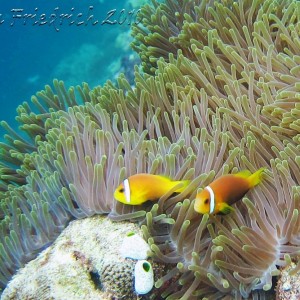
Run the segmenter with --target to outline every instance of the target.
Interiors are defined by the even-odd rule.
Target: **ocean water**
[[[131,40],[130,33],[130,23],[134,22],[136,13],[143,1],[134,0],[126,1],[117,0],[61,1],[32,0],[28,1],[11,0],[13,1],[1,1],[0,10],[0,103],[0,120],[4,120],[16,128],[17,124],[15,120],[17,106],[25,101],[30,102],[31,96],[38,91],[44,89],[45,84],[51,84],[55,77],[64,81],[67,87],[71,85],[76,85],[86,82],[92,87],[99,84],[103,84],[107,79],[114,79],[122,68],[122,64],[133,52],[129,46]],[[1,140],[5,131],[0,127],[0,138]]]

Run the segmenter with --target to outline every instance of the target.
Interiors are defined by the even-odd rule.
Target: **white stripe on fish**
[[[210,212],[208,213],[212,214],[215,209],[215,196],[213,191],[211,187],[210,186],[206,186],[208,187],[205,187],[206,191],[207,189],[210,195]]]
[[[124,185],[125,192],[126,202],[129,203],[131,202],[131,195],[129,181],[128,179],[125,179],[123,183]]]

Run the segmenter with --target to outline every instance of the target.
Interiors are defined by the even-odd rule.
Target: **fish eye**
[[[206,199],[204,202],[204,204],[208,204],[209,203],[209,199]]]
[[[124,188],[120,188],[119,191],[121,193],[125,192],[124,191]]]

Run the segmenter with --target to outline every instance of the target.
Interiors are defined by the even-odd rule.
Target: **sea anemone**
[[[135,46],[141,57],[146,73],[141,74],[136,67],[134,87],[121,75],[116,86],[109,82],[102,87],[80,89],[82,102],[74,96],[72,102],[63,102],[70,93],[61,93],[63,85],[55,86],[56,92],[48,94],[48,108],[39,116],[30,119],[32,123],[42,120],[36,138],[31,134],[34,148],[22,150],[21,143],[9,142],[2,160],[3,174],[11,175],[10,180],[2,180],[0,255],[0,281],[4,286],[14,271],[48,243],[54,239],[71,218],[80,218],[96,214],[106,214],[114,220],[130,220],[139,222],[153,253],[153,258],[175,266],[169,272],[155,283],[155,287],[161,289],[163,298],[174,299],[263,298],[272,287],[272,278],[279,274],[279,267],[284,266],[299,253],[300,147],[298,64],[299,58],[299,5],[297,1],[213,1],[167,1],[165,5],[154,1],[154,9],[147,6],[143,9],[143,24],[135,28]],[[192,207],[196,193],[216,177],[246,168],[253,172],[263,166],[268,168],[263,183],[254,189],[241,201],[234,205],[236,211],[226,216],[203,216],[196,213]],[[171,191],[153,205],[127,206],[113,200],[113,191],[124,178],[140,172],[167,175],[177,180],[188,179],[192,181],[183,193],[174,196]],[[51,98],[72,107],[51,108]],[[18,154],[18,163],[9,170],[9,162]],[[22,114],[19,120],[24,123]]]
[[[54,92],[48,84],[44,90],[38,92],[31,99],[33,108],[26,102],[18,106],[16,121],[20,124],[19,129],[22,133],[18,133],[4,121],[1,122],[2,127],[8,132],[4,135],[5,143],[1,142],[0,163],[0,191],[6,191],[9,184],[20,186],[26,182],[25,176],[29,174],[23,172],[21,167],[25,162],[25,154],[33,152],[37,149],[38,142],[45,140],[45,136],[47,131],[45,124],[51,113],[55,111],[65,110],[70,107],[90,101],[89,92],[89,88],[87,84],[83,82],[82,86],[72,87],[67,91],[63,82],[55,79],[53,82]]]

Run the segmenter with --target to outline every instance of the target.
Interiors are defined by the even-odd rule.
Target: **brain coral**
[[[122,75],[115,86],[112,82],[91,90],[84,84],[76,95],[73,89],[66,91],[61,83],[55,82],[55,92],[48,87],[32,100],[41,113],[34,115],[25,103],[18,110],[22,129],[28,132],[29,140],[22,140],[8,128],[12,138],[4,145],[2,153],[1,188],[0,282],[4,286],[15,270],[56,237],[70,219],[105,213],[114,220],[131,219],[139,222],[156,259],[174,265],[173,269],[155,283],[155,287],[162,289],[162,297],[169,299],[239,299],[243,298],[264,299],[272,287],[272,279],[279,274],[280,267],[284,266],[299,253],[300,218],[299,213],[300,189],[300,128],[299,71],[300,51],[299,26],[300,4],[296,1],[224,1],[167,1],[162,4],[153,0],[154,7],[146,6],[142,9],[143,23],[134,28],[134,47],[141,56],[145,73],[140,73],[136,67],[135,84],[132,88]],[[235,205],[236,211],[228,216],[200,216],[193,211],[193,202],[198,188],[202,188],[218,176],[246,168],[253,171],[263,166],[268,168],[264,182]],[[169,175],[176,179],[192,179],[191,183],[184,193],[174,196],[171,191],[152,206],[129,207],[113,200],[113,190],[125,177],[141,172]]]

